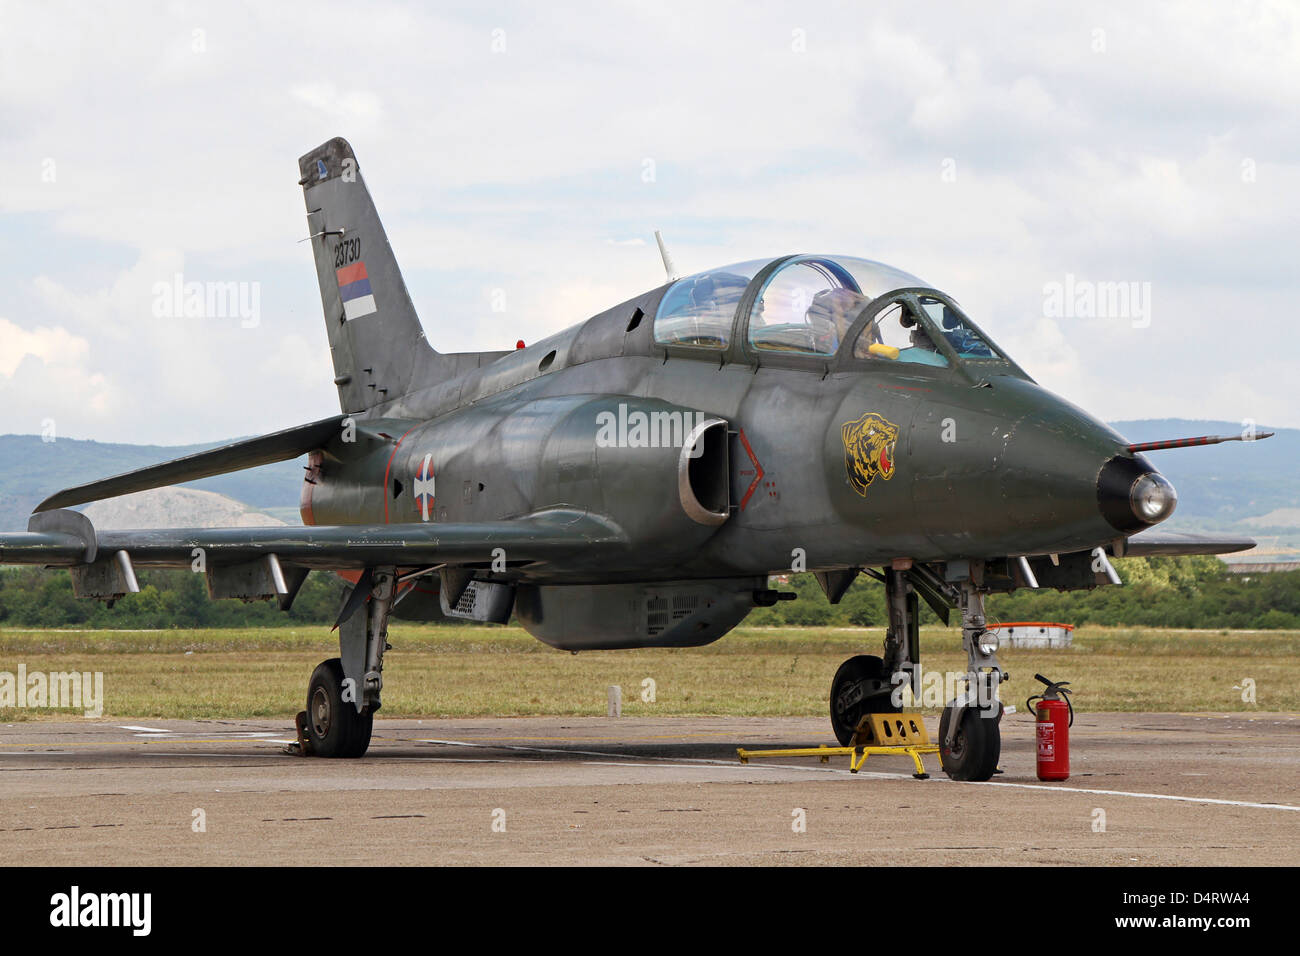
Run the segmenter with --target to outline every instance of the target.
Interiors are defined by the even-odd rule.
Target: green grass
[[[826,713],[829,682],[841,660],[858,653],[880,653],[880,629],[790,628],[741,628],[707,648],[585,652],[575,655],[548,648],[518,629],[397,624],[392,627],[385,671],[384,717],[604,715],[608,685],[622,685],[625,715],[821,716]],[[337,654],[337,643],[323,626],[249,630],[135,631],[0,630],[0,671],[89,671],[103,671],[106,718],[208,718],[289,717],[302,707],[307,680],[318,661]],[[1086,711],[1300,711],[1300,631],[1201,631],[1085,627],[1075,631],[1074,646],[1067,650],[1003,650],[999,657],[1012,678],[1002,689],[1003,701],[1019,705],[1038,688],[1034,673],[1072,682],[1076,707]],[[923,667],[937,671],[965,669],[957,629],[926,629],[922,641]],[[65,715],[73,712],[0,707],[0,719],[7,722]],[[1256,681],[1257,704],[1243,703],[1238,686],[1244,677]],[[656,702],[641,701],[642,680],[655,680]]]

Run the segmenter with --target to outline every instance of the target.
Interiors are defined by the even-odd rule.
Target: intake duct
[[[711,417],[697,424],[684,442],[678,462],[678,491],[683,509],[691,519],[703,525],[720,525],[728,518],[730,504],[728,434],[727,422]]]

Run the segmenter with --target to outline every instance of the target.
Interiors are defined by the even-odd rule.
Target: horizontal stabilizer
[[[312,423],[233,443],[203,452],[59,491],[41,502],[34,510],[38,513],[241,470],[292,459],[324,446],[340,434],[347,416],[339,415]]]
[[[1248,550],[1257,544],[1250,537],[1216,534],[1212,535],[1170,531],[1149,530],[1135,534],[1114,551],[1114,555],[1124,557],[1135,556],[1220,555]]]

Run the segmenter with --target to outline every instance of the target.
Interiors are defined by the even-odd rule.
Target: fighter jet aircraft
[[[350,145],[338,137],[301,157],[298,165],[342,414],[59,492],[39,504],[26,532],[0,535],[0,561],[69,568],[76,595],[111,602],[137,589],[136,568],[171,567],[202,571],[212,598],[268,599],[287,610],[310,570],[336,572],[352,582],[338,619],[341,654],[314,669],[299,724],[305,751],[330,758],[364,755],[380,701],[390,616],[503,623],[511,618],[545,643],[564,650],[697,646],[719,640],[753,609],[789,597],[769,585],[770,576],[798,567],[813,571],[831,603],[862,573],[884,584],[890,614],[882,654],[853,656],[834,675],[830,691],[831,728],[846,745],[864,714],[896,710],[893,687],[919,676],[919,599],[945,620],[959,612],[970,686],[944,709],[940,731],[942,766],[952,778],[984,781],[997,770],[1001,706],[988,702],[1004,677],[983,612],[985,595],[1018,587],[1089,588],[1119,581],[1107,556],[1228,552],[1251,546],[1247,538],[1209,539],[1147,531],[1172,514],[1176,492],[1134,444],[1036,383],[948,294],[901,270],[864,258],[796,254],[738,263],[668,282],[525,348],[441,354],[426,339]],[[73,505],[303,456],[308,460],[300,501],[303,527],[98,531]]]

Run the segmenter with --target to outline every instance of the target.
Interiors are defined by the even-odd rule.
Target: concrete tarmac
[[[1033,720],[1023,713],[1004,718],[1002,774],[982,784],[951,782],[940,772],[937,755],[924,758],[932,779],[915,780],[907,757],[871,757],[859,775],[849,773],[847,758],[768,758],[740,765],[735,749],[833,744],[826,719],[702,718],[377,720],[372,748],[363,760],[315,760],[281,753],[294,731],[286,720],[25,722],[0,727],[0,848],[8,865],[456,864],[729,865],[893,864],[1294,865],[1300,863],[1300,714],[1080,714],[1072,731],[1073,776],[1062,784],[1036,780]]]

